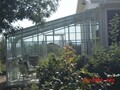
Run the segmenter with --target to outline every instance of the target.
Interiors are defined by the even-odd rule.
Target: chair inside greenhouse
[[[44,23],[46,24],[40,25],[39,24],[31,27],[19,30],[8,34],[7,39],[7,76],[8,84],[10,85],[21,84],[22,81],[24,82],[28,80],[27,76],[31,76],[32,75],[30,73],[34,74],[34,70],[37,68],[39,60],[42,60],[47,57],[47,55],[51,53],[56,54],[65,46],[71,44],[77,47],[78,48],[75,48],[78,54],[90,54],[92,49],[93,49],[97,48],[95,47],[98,40],[99,34],[98,36],[99,28],[99,17],[98,8],[96,8],[84,12],[65,17],[55,20]],[[25,78],[23,79],[21,80],[21,78]]]

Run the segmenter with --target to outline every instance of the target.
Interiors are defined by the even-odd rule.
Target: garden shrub
[[[49,89],[54,90],[92,90],[93,88],[100,87],[101,89],[101,85],[104,83],[101,84],[100,82],[99,84],[95,82],[90,82],[89,79],[96,78],[100,76],[95,73],[91,73],[86,69],[87,68],[83,66],[81,62],[85,61],[81,59],[85,59],[81,57],[83,56],[77,56],[73,53],[75,53],[71,46],[65,46],[65,51],[61,57],[61,59],[59,56],[59,58],[54,55],[55,54],[50,55],[47,59],[41,61],[39,65],[39,67],[37,71],[37,76],[39,79],[39,84],[38,86],[40,90],[51,90]],[[82,66],[79,66],[80,65]]]
[[[48,89],[59,90],[75,90],[81,86],[81,79],[80,72],[76,70],[75,65],[74,67],[74,63],[70,63],[64,59],[55,57],[54,55],[51,55],[48,59],[44,61],[44,65],[43,62],[38,70],[37,74],[39,79],[39,88],[41,89],[50,90]]]
[[[73,53],[75,53],[73,49],[69,46],[66,46],[65,48],[65,52],[63,52],[63,55],[58,57],[53,54],[49,55],[49,57],[44,60],[41,60],[39,63],[39,67],[37,70],[37,78],[39,79],[39,83],[37,84],[33,84],[33,86],[29,88],[31,89],[29,90],[34,90],[31,88],[34,88],[36,90],[72,90],[86,90],[101,89],[105,89],[106,81],[103,80],[105,79],[105,78],[101,76],[99,72],[96,71],[99,71],[103,72],[102,70],[106,71],[106,65],[104,69],[103,64],[105,64],[106,63],[109,57],[109,54],[105,53],[108,52],[112,53],[112,49],[116,49],[111,46],[112,47],[108,50],[103,48],[96,50],[90,58],[86,58],[88,59],[88,61],[87,65],[82,64],[84,60],[83,56],[78,56]],[[108,82],[107,84],[113,85],[114,82],[112,78],[112,81],[107,81]],[[30,87],[26,87],[26,90],[28,88]],[[109,60],[112,59],[111,57]],[[111,77],[110,79],[107,80],[111,80]],[[86,57],[85,55],[84,57]],[[71,53],[68,53],[69,52]]]
[[[74,49],[70,46],[65,46],[64,49],[64,51],[62,55],[58,57],[57,57],[53,54],[50,55],[47,59],[40,61],[39,67],[37,71],[37,76],[39,79],[39,85],[38,85],[40,90],[51,90],[49,89],[54,90],[85,90],[83,89],[88,90],[92,87],[87,84],[83,82],[83,79],[86,77],[92,77],[92,73],[91,75],[83,66],[85,66],[80,63],[82,60],[81,56],[79,56],[75,55],[75,53]],[[77,66],[80,65],[81,65],[81,67]]]

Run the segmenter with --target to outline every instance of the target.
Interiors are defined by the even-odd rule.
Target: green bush
[[[91,55],[88,61],[88,66],[89,64],[88,70],[89,68],[90,72],[95,72],[99,73],[104,72],[112,74],[114,73],[115,74],[119,74],[120,72],[119,70],[120,66],[120,47],[118,45],[115,44],[111,45],[108,49],[102,48],[100,49],[99,47],[98,51],[97,49],[95,53],[93,53],[92,57]]]
[[[95,71],[93,72],[92,68],[96,69],[93,67],[95,66],[89,66],[95,64],[96,67],[102,62],[106,61],[106,56],[105,51],[107,50],[101,49],[99,50],[101,51],[96,51],[95,54],[94,54],[89,58],[90,60],[87,65],[87,66],[83,64],[84,60],[85,59],[81,57],[83,56],[78,56],[74,54],[74,50],[71,47],[67,46],[63,49],[65,49],[65,51],[61,57],[57,57],[54,55],[50,55],[47,59],[40,61],[38,70],[37,71],[37,77],[39,78],[39,82],[38,86],[40,90],[73,90],[92,90],[97,87],[98,88],[104,89],[104,82],[98,82],[100,83],[94,82],[90,82],[89,79],[96,78],[101,78],[99,74],[95,73]],[[104,61],[101,61],[102,59],[104,59]],[[92,73],[88,72],[91,71]],[[85,55],[84,57],[86,57]],[[96,58],[96,62],[95,60]]]
[[[51,90],[49,89],[58,90],[75,90],[81,87],[82,83],[80,74],[80,70],[76,70],[74,63],[70,63],[67,61],[61,58],[58,58],[54,56],[56,55],[51,55],[49,58],[43,61],[42,62],[40,65],[40,66],[37,71],[37,75],[39,79],[39,88],[42,90],[42,89],[45,90]]]

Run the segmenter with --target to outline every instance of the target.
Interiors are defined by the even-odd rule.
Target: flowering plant
[[[94,77],[96,78],[83,78],[83,83],[89,83],[87,84],[94,83],[109,83],[114,84],[115,82],[115,78],[113,77],[108,78],[104,79],[99,77]]]

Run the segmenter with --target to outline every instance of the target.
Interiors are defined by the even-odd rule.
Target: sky
[[[52,14],[50,18],[46,19],[48,21],[54,20],[60,18],[71,15],[76,13],[77,3],[78,0],[61,0],[59,3],[59,4],[58,8],[56,12]],[[20,26],[24,28],[29,27],[34,25],[31,21],[25,20],[21,21],[19,21],[13,25],[15,26],[18,25],[16,26]]]

